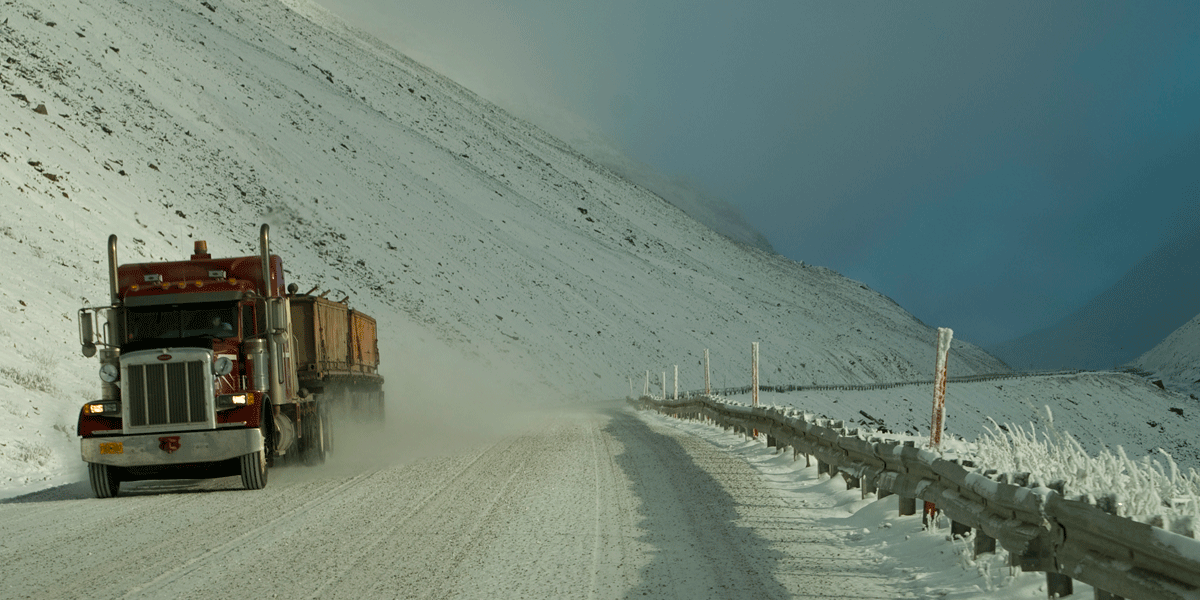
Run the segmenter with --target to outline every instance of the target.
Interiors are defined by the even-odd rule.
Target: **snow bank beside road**
[[[1000,547],[995,554],[973,557],[972,538],[951,539],[948,522],[941,519],[933,530],[925,530],[920,515],[898,517],[896,496],[880,500],[871,495],[864,499],[860,489],[846,490],[843,480],[817,474],[816,463],[806,469],[804,461],[793,461],[791,451],[777,453],[759,441],[696,422],[671,419],[648,411],[639,413],[639,417],[660,428],[684,432],[696,436],[746,461],[789,507],[792,528],[824,531],[835,541],[813,555],[805,555],[803,549],[788,548],[796,570],[818,571],[825,568],[836,568],[839,561],[851,562],[855,553],[866,552],[872,557],[870,576],[893,581],[895,598],[927,598],[1011,600],[1046,598],[1044,574],[1013,571],[1008,565],[1008,553]],[[1083,597],[1091,597],[1091,586],[1075,582],[1075,593]],[[863,597],[839,593],[843,597]]]

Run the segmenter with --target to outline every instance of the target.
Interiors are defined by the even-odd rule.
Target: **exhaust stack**
[[[271,283],[269,249],[269,225],[264,223],[261,227],[260,232],[261,264],[262,272],[263,288],[262,295],[265,297],[270,297]]]
[[[117,236],[113,234],[109,236],[108,245],[108,257],[110,280],[110,301],[113,306],[117,305],[119,301],[118,278],[117,245]]]

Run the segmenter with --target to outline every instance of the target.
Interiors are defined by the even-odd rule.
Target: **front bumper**
[[[260,429],[236,429],[122,436],[85,438],[81,440],[82,457],[85,462],[124,467],[183,464],[213,462],[234,458],[264,449],[264,440]]]

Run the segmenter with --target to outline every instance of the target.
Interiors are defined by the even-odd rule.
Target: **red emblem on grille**
[[[158,356],[157,357],[158,360],[162,361],[166,361],[172,359],[172,356],[169,354],[165,354],[165,353]]]
[[[159,448],[169,454],[181,449],[180,436],[165,436],[159,438]]]

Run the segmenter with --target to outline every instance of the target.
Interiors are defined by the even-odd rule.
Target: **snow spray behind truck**
[[[197,241],[189,261],[126,264],[117,266],[117,235],[109,236],[110,306],[82,308],[78,317],[83,355],[100,357],[101,398],[82,406],[77,429],[94,494],[102,498],[117,496],[121,482],[146,479],[207,478],[240,475],[246,489],[262,489],[267,483],[267,468],[279,459],[295,459],[308,465],[320,464],[332,447],[332,420],[352,415],[371,420],[383,419],[383,398],[375,320],[340,303],[298,292],[295,284],[285,286],[282,258],[269,252],[269,226],[260,229],[260,255],[213,259],[204,241]]]

